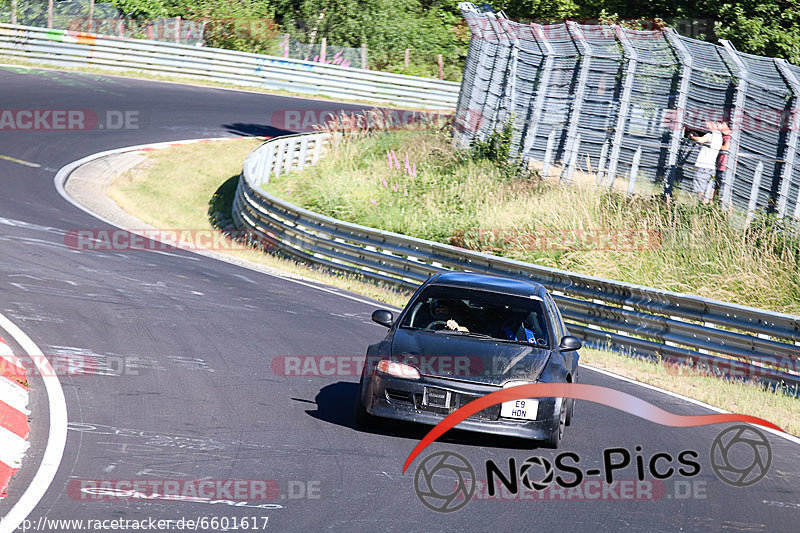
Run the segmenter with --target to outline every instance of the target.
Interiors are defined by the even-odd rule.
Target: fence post
[[[180,43],[181,31],[181,18],[182,17],[179,16],[175,17],[176,24],[175,43]]]
[[[549,172],[549,168],[552,163],[554,149],[556,130],[552,129],[548,137],[544,158],[542,173],[542,177],[545,178],[547,177]]]
[[[362,43],[360,51],[361,67],[363,69],[367,69],[368,67],[367,54],[367,45],[364,43]]]
[[[443,81],[443,56],[444,55],[441,54],[437,55],[437,58],[439,70],[439,79]]]
[[[404,52],[404,69],[408,69],[410,65],[410,49],[406,48]]]
[[[619,159],[623,138],[624,130],[627,124],[627,118],[630,102],[633,84],[636,72],[638,61],[638,54],[619,25],[614,25],[613,27],[620,42],[623,47],[628,64],[623,82],[623,91],[621,97],[616,126],[612,142],[607,177],[609,188],[611,187],[616,176]]]
[[[733,114],[730,127],[732,131],[731,136],[728,160],[729,162],[723,176],[721,199],[724,207],[729,208],[732,204],[732,187],[735,177],[742,126],[744,122],[744,103],[749,79],[748,72],[744,63],[733,46],[728,40],[720,39],[723,48],[738,69],[737,77],[738,81],[736,91]]]
[[[503,119],[507,120],[509,114],[513,117],[516,106],[516,97],[517,71],[519,55],[519,33],[515,32],[511,22],[504,18],[498,18],[499,27],[503,30],[505,39],[512,39],[509,46],[510,50],[508,60],[509,66],[506,70],[506,75],[504,81],[504,99],[503,104],[504,114]]]
[[[791,183],[798,144],[798,126],[797,119],[800,113],[796,112],[800,107],[800,82],[788,66],[785,60],[776,58],[774,61],[793,93],[793,103],[786,125],[790,130],[785,153],[778,204],[777,208],[779,217],[785,217],[788,200],[789,188]],[[798,218],[800,214],[800,203],[795,204],[794,218]]]
[[[48,0],[48,6],[47,25],[48,29],[52,29],[53,28],[54,6],[54,0]]]
[[[88,19],[89,24],[88,25],[88,30],[90,33],[94,31],[93,28],[93,23],[95,4],[95,0],[90,0],[89,4]]]
[[[641,146],[638,146],[636,151],[634,155],[631,167],[627,192],[627,196],[629,197],[633,195],[635,191],[635,186],[639,169],[640,162],[642,151]]]
[[[569,160],[562,170],[562,178],[566,177],[563,181],[568,184],[571,183],[576,165],[581,141],[581,135],[579,132],[574,139],[572,149],[570,152]]]
[[[505,109],[503,107],[505,103],[506,87],[506,82],[508,63],[501,66],[503,74],[502,89],[497,101],[493,105],[488,103],[488,96],[493,93],[487,89],[484,95],[483,104],[484,111],[489,107],[491,111],[491,118],[489,122],[489,126],[486,131],[488,134],[496,130],[498,124],[504,116]],[[493,78],[498,71],[499,59],[504,54],[502,41],[504,33],[498,21],[498,15],[490,12],[486,14],[489,25],[497,43],[498,51],[492,59],[492,66],[488,69],[490,86],[494,80]],[[500,98],[504,99],[501,102]]]
[[[759,161],[755,171],[750,194],[745,226],[749,227],[751,220],[752,222],[753,214],[757,205],[758,193],[763,172],[763,162]]]
[[[596,185],[600,186],[604,179],[605,167],[608,154],[608,140],[605,140],[602,147],[598,164],[597,172]]]
[[[319,57],[319,62],[323,64],[325,63],[326,57],[327,40],[325,36],[321,40],[321,49]]]
[[[18,0],[12,0],[11,7],[12,11],[11,12],[11,24],[16,26],[17,22],[17,10]]]
[[[673,130],[671,136],[667,164],[667,173],[664,185],[665,194],[670,195],[677,173],[677,159],[685,123],[685,114],[692,72],[693,58],[673,28],[666,28],[665,36],[675,51],[681,65],[680,84],[678,90],[678,100],[676,106],[675,118],[671,125]]]
[[[532,150],[538,130],[545,99],[550,80],[554,62],[554,49],[551,43],[547,39],[545,34],[540,24],[532,24],[534,34],[538,37],[541,49],[545,56],[544,66],[540,73],[533,108],[526,135],[523,144],[522,158]],[[548,137],[548,147],[550,142]]]
[[[566,25],[570,36],[575,43],[580,59],[581,64],[579,78],[571,108],[569,113],[570,121],[567,133],[566,144],[566,152],[563,160],[565,164],[562,168],[561,181],[567,183],[571,182],[574,171],[574,167],[579,147],[575,141],[579,124],[591,62],[592,50],[577,24],[573,21],[568,21]]]

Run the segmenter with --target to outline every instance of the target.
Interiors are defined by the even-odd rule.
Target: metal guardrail
[[[401,235],[338,220],[300,208],[266,193],[261,187],[271,178],[293,170],[302,170],[320,158],[334,139],[328,134],[317,133],[282,137],[267,141],[251,153],[244,163],[233,206],[233,218],[238,228],[247,230],[295,258],[413,290],[432,273],[449,269],[474,271],[534,280],[544,285],[552,292],[572,332],[590,345],[629,352],[642,356],[689,364],[722,373],[755,377],[784,388],[795,395],[800,394],[800,317],[563,271]]]
[[[365,100],[389,104],[441,110],[455,109],[460,87],[459,83],[312,62],[272,56],[138,39],[119,38],[62,30],[0,24],[0,55],[73,67],[97,67],[116,70],[139,70],[158,74],[197,78],[240,85],[257,86],[348,100]]]

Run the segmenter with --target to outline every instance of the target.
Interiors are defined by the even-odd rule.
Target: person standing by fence
[[[728,151],[730,147],[731,131],[726,122],[720,122],[716,125],[722,136],[722,143],[717,160],[716,182],[720,184],[727,168],[728,158]]]
[[[690,135],[690,138],[694,141],[701,144],[708,145],[702,147],[698,155],[695,165],[696,169],[693,181],[693,190],[701,202],[705,204],[710,202],[713,195],[715,182],[714,178],[718,167],[717,157],[723,144],[723,134],[719,129],[718,124],[712,121],[706,121],[706,127],[709,132],[701,136]]]

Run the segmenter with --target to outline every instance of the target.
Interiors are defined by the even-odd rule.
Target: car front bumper
[[[432,425],[436,425],[458,408],[477,398],[502,389],[496,386],[425,376],[419,380],[404,379],[376,373],[369,377],[365,377],[365,388],[362,392],[362,399],[367,412],[375,417],[394,419]],[[539,398],[538,411],[536,420],[524,420],[500,417],[501,408],[499,404],[488,408],[462,421],[457,425],[457,429],[538,440],[545,440],[558,426],[559,420],[557,414],[562,402],[561,398]],[[437,407],[426,405],[426,388],[448,392],[448,407]]]

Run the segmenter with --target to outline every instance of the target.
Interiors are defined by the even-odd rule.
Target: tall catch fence
[[[511,156],[541,162],[544,175],[559,171],[562,182],[573,182],[576,171],[587,171],[596,177],[598,185],[635,190],[692,191],[696,159],[701,147],[688,136],[708,131],[706,121],[725,122],[731,129],[727,163],[718,173],[720,202],[752,212],[765,207],[781,215],[800,219],[800,161],[797,155],[800,120],[800,68],[782,60],[741,53],[723,39],[718,45],[679,35],[672,29],[641,31],[614,25],[588,25],[569,22],[549,25],[517,23],[500,13],[482,12],[471,3],[459,4],[472,35],[456,115],[456,141],[462,148],[512,124]]]

